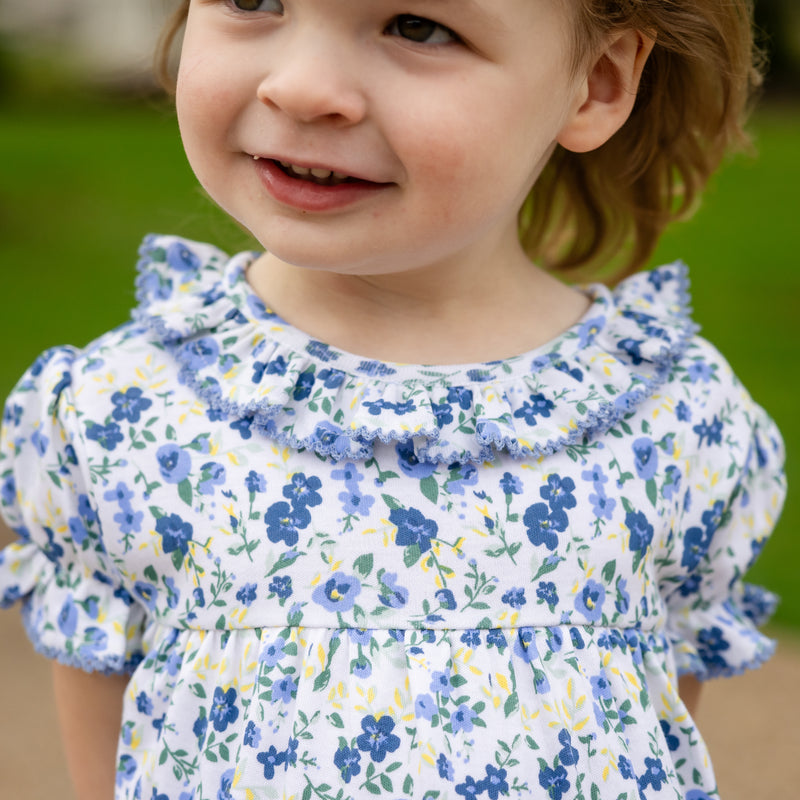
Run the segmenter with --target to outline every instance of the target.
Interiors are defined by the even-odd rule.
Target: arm
[[[88,673],[78,669],[55,664],[53,674],[56,702],[66,757],[78,800],[113,800],[116,772],[116,751],[121,723],[123,696],[130,677],[126,675],[105,675],[97,673]]]
[[[679,678],[679,694],[690,713],[693,718],[697,714],[702,687],[702,683],[697,678],[690,674],[687,674]]]

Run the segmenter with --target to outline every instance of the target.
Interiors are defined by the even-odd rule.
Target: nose
[[[337,46],[325,36],[303,35],[298,32],[277,45],[268,62],[268,66],[257,90],[257,97],[264,105],[277,109],[299,122],[307,123],[326,120],[343,125],[356,124],[366,115],[367,102],[352,55],[344,55],[350,47]]]

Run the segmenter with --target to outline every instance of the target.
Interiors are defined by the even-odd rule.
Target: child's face
[[[276,256],[293,264],[354,274],[378,274],[408,270],[471,257],[486,264],[518,251],[516,214],[565,125],[582,102],[584,85],[570,74],[570,24],[560,0],[228,0],[192,0],[182,54],[177,99],[180,126],[189,160],[208,193]],[[285,164],[349,176],[305,179]]]

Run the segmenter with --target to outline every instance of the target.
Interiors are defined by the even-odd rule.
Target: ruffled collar
[[[180,380],[191,387],[221,419],[226,417],[247,434],[260,431],[295,449],[311,449],[334,460],[369,458],[374,441],[413,442],[417,459],[445,463],[492,460],[500,450],[519,458],[540,457],[602,433],[651,395],[664,380],[697,328],[689,318],[687,268],[679,263],[627,278],[613,291],[598,283],[585,287],[592,305],[580,321],[547,345],[507,360],[471,365],[437,366],[404,365],[365,359],[312,339],[271,312],[249,287],[244,272],[257,254],[248,252],[231,257],[210,246],[172,237],[149,236],[141,247],[135,319],[149,327],[175,357],[180,369]]]

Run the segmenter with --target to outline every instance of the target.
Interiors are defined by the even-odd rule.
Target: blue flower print
[[[527,507],[523,517],[523,521],[527,529],[527,535],[532,544],[539,546],[543,545],[549,550],[555,550],[559,541],[557,533],[566,530],[568,522],[567,516],[562,510],[551,510],[547,504],[538,503]]]
[[[220,784],[216,799],[217,800],[233,800],[231,791],[236,770],[233,767],[223,772],[220,778]]]
[[[474,777],[468,775],[464,783],[456,785],[455,789],[456,793],[466,798],[474,798],[479,796],[483,792],[484,787],[483,781],[475,781]]]
[[[612,520],[613,516],[613,512],[616,507],[616,499],[608,497],[600,491],[595,494],[589,494],[589,500],[592,505],[592,511],[598,519]]]
[[[296,509],[312,507],[319,505],[323,500],[317,490],[322,486],[321,480],[317,476],[312,476],[308,478],[302,473],[296,473],[291,478],[289,484],[284,487],[282,492],[284,497],[290,500],[292,507]]]
[[[665,468],[664,479],[661,490],[663,499],[670,500],[677,495],[680,490],[681,484],[681,473],[678,467],[674,465],[670,465]]]
[[[593,622],[599,622],[602,617],[602,610],[606,594],[604,586],[596,581],[589,579],[582,589],[576,596],[574,606],[577,611],[585,616],[588,621]]]
[[[418,695],[415,701],[415,714],[417,718],[422,718],[430,721],[438,711],[438,708],[434,699],[430,694],[425,693]]]
[[[728,666],[727,662],[722,653],[730,648],[730,644],[725,640],[723,630],[716,626],[701,629],[697,635],[697,642],[698,652],[705,664],[712,666],[724,668]]]
[[[599,701],[611,701],[613,697],[611,686],[605,674],[602,673],[590,678],[590,684],[592,688],[592,693],[595,699]]]
[[[397,584],[397,573],[385,573],[379,577],[381,593],[379,597],[380,602],[385,606],[392,608],[401,608],[405,606],[408,600],[409,594],[408,589]]]
[[[395,721],[390,715],[384,714],[378,719],[372,715],[367,715],[362,719],[361,726],[364,732],[356,738],[356,744],[361,751],[368,752],[373,761],[379,763],[383,761],[388,753],[396,751],[400,745],[400,738],[392,732],[395,726]]]
[[[506,471],[500,481],[500,489],[507,495],[518,495],[522,493],[523,489],[522,482],[519,477],[507,472]]]
[[[694,570],[706,555],[711,541],[711,532],[695,526],[690,528],[684,535],[683,548],[683,552],[680,564],[690,570]]]
[[[550,474],[547,479],[547,485],[540,488],[540,496],[547,501],[551,509],[556,510],[570,509],[575,507],[577,503],[576,499],[572,493],[575,489],[575,483],[571,478],[567,477],[563,479],[558,474]]]
[[[120,759],[117,769],[116,778],[116,785],[120,786],[124,783],[131,780],[137,769],[137,763],[135,759],[128,754],[123,754]]]
[[[291,675],[285,675],[274,683],[272,687],[271,699],[273,703],[280,701],[285,704],[290,703],[297,689],[297,685]]]
[[[692,363],[687,370],[687,374],[693,384],[700,380],[705,383],[709,382],[713,376],[713,369],[705,361],[699,360]]]
[[[659,722],[664,738],[669,750],[672,752],[676,751],[680,746],[680,741],[678,737],[671,733],[671,724],[662,718]]]
[[[156,521],[156,531],[162,536],[162,546],[165,553],[180,551],[185,557],[188,552],[189,544],[193,536],[193,527],[189,522],[185,522],[178,514],[172,514],[171,515],[162,517]]]
[[[189,342],[182,347],[180,351],[180,357],[190,371],[196,372],[215,363],[219,357],[219,346],[216,340],[211,337],[203,337],[196,340]]]
[[[491,764],[487,764],[485,768],[486,770],[486,775],[482,781],[484,792],[485,790],[491,800],[498,800],[500,793],[504,795],[508,793],[509,787],[507,780],[507,770],[503,768],[496,768]]]
[[[292,580],[290,576],[275,576],[270,583],[268,587],[268,591],[275,594],[280,600],[287,600],[292,594]]]
[[[159,448],[156,454],[156,458],[158,463],[161,476],[167,483],[174,484],[179,484],[188,477],[191,469],[191,458],[188,452],[173,444],[166,444]]]
[[[260,745],[261,737],[261,731],[251,719],[247,725],[243,739],[244,745],[255,749]]]
[[[31,442],[37,453],[40,457],[44,456],[47,450],[49,443],[49,439],[38,430],[36,430],[31,436]],[[113,447],[109,447],[108,449],[113,449]]]
[[[259,657],[259,661],[266,664],[270,668],[275,667],[286,655],[285,649],[286,641],[283,637],[279,636],[265,648]]]
[[[431,410],[435,418],[437,427],[441,428],[453,422],[453,411],[452,406],[448,403],[443,403],[439,404],[435,403],[431,403]]]
[[[166,250],[166,260],[169,266],[173,269],[180,272],[194,273],[198,271],[202,265],[199,256],[182,242],[176,241],[169,245]]]
[[[643,554],[652,541],[654,529],[643,512],[639,511],[631,511],[626,515],[625,524],[630,531],[629,546],[632,551]]]
[[[392,509],[389,516],[389,521],[398,527],[395,542],[398,546],[418,545],[420,552],[425,552],[431,549],[431,540],[435,538],[438,532],[438,524],[433,520],[427,518],[415,508],[407,509]]]
[[[102,425],[89,421],[87,424],[86,436],[90,440],[96,441],[105,450],[112,451],[125,439],[118,425],[112,422],[107,425]]]
[[[638,777],[638,785],[641,792],[649,785],[658,792],[662,787],[662,783],[666,782],[667,778],[661,759],[655,758],[645,758],[645,772]]]
[[[649,480],[655,477],[658,466],[658,454],[655,446],[652,440],[646,437],[642,437],[633,442],[632,447],[634,454],[634,465],[639,478],[643,480]]]
[[[266,492],[266,480],[264,476],[252,470],[251,470],[245,479],[245,485],[248,491],[253,494],[262,493]]]
[[[368,514],[370,509],[375,502],[375,498],[369,495],[362,495],[357,492],[343,492],[338,495],[338,499],[342,502],[342,506],[345,514],[355,516]]]
[[[444,753],[440,753],[436,763],[439,777],[444,780],[450,781],[452,782],[454,778],[454,769],[451,762]]]
[[[507,604],[514,609],[518,609],[525,605],[526,601],[524,588],[519,587],[515,587],[505,592],[502,597],[502,602]]]
[[[224,465],[214,462],[209,462],[201,465],[201,478],[198,484],[198,491],[200,495],[214,495],[215,487],[224,485],[226,480],[226,470]]]
[[[327,368],[320,371],[317,376],[319,380],[323,382],[326,389],[335,389],[339,387],[344,383],[345,377],[345,373],[340,370]]]
[[[264,777],[267,780],[273,780],[276,768],[285,764],[286,756],[284,752],[279,752],[274,745],[271,745],[268,751],[261,752],[256,757],[258,762],[262,764]]]
[[[141,692],[136,698],[136,705],[139,712],[148,716],[152,714],[153,710],[153,705],[151,699],[143,692]]]
[[[722,445],[722,436],[723,424],[715,414],[710,425],[703,419],[701,423],[693,427],[693,431],[699,436],[698,447],[702,447],[704,438],[709,447],[713,444]]]
[[[454,733],[460,730],[469,733],[473,730],[474,724],[474,719],[478,716],[476,712],[466,704],[462,704],[452,713],[450,722]]]
[[[540,393],[530,395],[529,399],[523,402],[522,406],[513,413],[514,418],[522,418],[529,425],[534,427],[537,423],[536,416],[548,418],[551,412],[555,407],[554,403]]]
[[[462,387],[449,387],[447,398],[447,402],[451,404],[458,404],[462,410],[467,411],[471,409],[473,402],[473,394],[472,390]]]
[[[643,359],[641,352],[641,347],[644,342],[641,340],[635,340],[631,338],[625,338],[618,341],[617,345],[620,350],[626,353],[630,356],[632,365],[636,366],[642,363]]]
[[[435,594],[435,598],[439,603],[441,608],[445,610],[454,610],[457,606],[455,598],[452,591],[449,589],[438,589]]]
[[[540,582],[537,587],[536,594],[539,602],[547,604],[549,609],[553,611],[558,603],[559,599],[555,583],[551,582]]]
[[[244,417],[231,423],[229,427],[233,430],[238,432],[242,439],[247,440],[252,439],[252,426],[254,421],[252,417]]]
[[[355,604],[356,597],[361,593],[361,582],[354,576],[337,573],[317,587],[312,594],[312,600],[327,610],[334,612],[343,612],[351,610]]]
[[[530,627],[523,627],[518,630],[517,637],[514,644],[514,652],[528,664],[539,659],[539,655],[535,639],[534,629]]]
[[[134,585],[134,595],[152,612],[155,608],[158,595],[158,588],[150,583],[143,581],[137,581]]]
[[[313,367],[305,371],[298,376],[297,381],[293,390],[292,396],[295,401],[300,401],[308,398],[310,395],[315,383],[315,368]]]
[[[430,690],[436,694],[439,694],[443,697],[449,697],[452,690],[450,682],[450,673],[443,671],[434,671],[431,677]]]
[[[213,696],[213,703],[209,712],[209,719],[217,732],[223,732],[227,729],[228,725],[236,721],[239,715],[239,710],[236,703],[237,693],[235,689],[231,688],[225,691],[220,687],[216,687]]]
[[[75,633],[77,629],[78,617],[78,610],[73,600],[72,595],[69,595],[62,605],[61,609],[56,619],[59,630],[67,637],[72,637]]]
[[[564,727],[558,735],[558,740],[562,747],[558,755],[559,763],[564,766],[572,766],[577,764],[579,760],[579,753],[577,749],[572,746],[570,732]]]
[[[621,776],[626,779],[635,779],[635,772],[632,764],[626,756],[620,754],[618,761],[618,768]]]
[[[592,318],[581,324],[578,330],[579,344],[579,348],[583,349],[592,344],[595,338],[605,325],[606,319],[602,316]]]
[[[398,464],[403,473],[411,478],[418,479],[423,479],[428,477],[436,471],[437,464],[429,462],[420,462],[416,455],[413,441],[399,442],[395,448],[398,458]]]
[[[245,606],[248,607],[255,601],[257,594],[257,584],[253,583],[249,583],[242,585],[236,594],[236,599]]]
[[[563,795],[569,791],[571,785],[567,777],[567,771],[562,765],[552,768],[540,764],[539,781],[540,786],[545,789],[550,800],[562,800]]]
[[[305,506],[294,507],[283,501],[272,504],[263,517],[267,528],[267,535],[269,540],[275,543],[282,541],[290,547],[297,543],[299,536],[298,530],[304,529],[310,524],[311,516]]]
[[[692,412],[690,407],[682,400],[677,404],[675,411],[677,419],[682,422],[690,422],[692,418]]]
[[[152,406],[152,400],[143,396],[142,390],[137,387],[132,387],[123,392],[116,392],[111,396],[111,401],[114,406],[112,414],[113,419],[119,422],[126,420],[131,423],[139,423],[141,414]]]
[[[352,778],[360,773],[361,769],[360,765],[361,753],[355,748],[351,748],[345,745],[340,745],[333,757],[334,764],[340,771],[341,777],[347,785]]]

